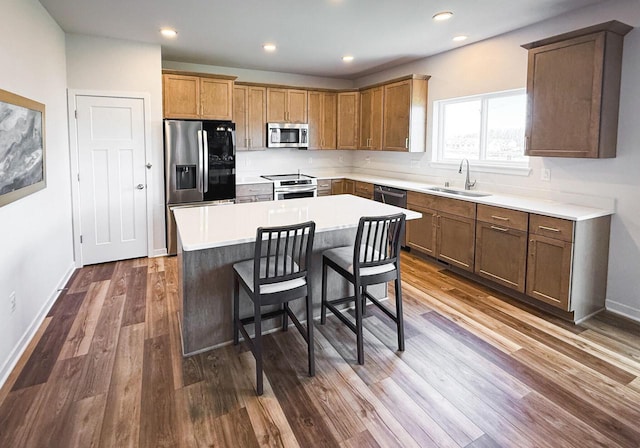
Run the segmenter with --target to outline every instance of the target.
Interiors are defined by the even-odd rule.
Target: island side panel
[[[233,264],[238,261],[253,258],[254,242],[236,245],[193,251],[183,251],[179,249],[180,276],[181,286],[183,351],[186,356],[232,341]],[[319,316],[321,299],[322,253],[326,249],[354,244],[356,228],[333,231],[316,233],[314,243],[310,281],[314,306],[314,316]],[[353,295],[353,290],[345,280],[329,269],[328,286],[329,299]],[[253,315],[253,305],[249,298],[241,291],[240,304],[240,315],[244,317]],[[300,320],[305,320],[304,300],[295,300],[289,304]],[[368,288],[369,292],[381,298],[386,296],[386,285],[383,284]],[[275,319],[264,323],[263,327],[264,331],[278,327],[281,319]]]

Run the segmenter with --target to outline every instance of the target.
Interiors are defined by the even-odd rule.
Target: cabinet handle
[[[503,232],[507,232],[510,230],[507,228],[505,228],[491,225],[490,228],[499,231]]]
[[[535,240],[533,239],[530,240],[531,248],[531,249],[529,253],[531,257],[535,257]]]
[[[409,140],[408,136],[405,140],[405,148],[408,149],[409,144]]]
[[[544,230],[555,232],[560,232],[560,229],[550,227],[539,225],[539,229]]]
[[[497,216],[495,215],[491,215],[491,218],[498,220],[505,221],[509,221],[510,219],[506,217]]]

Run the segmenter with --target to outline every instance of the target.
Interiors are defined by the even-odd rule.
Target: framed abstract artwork
[[[45,105],[0,89],[0,207],[15,201],[40,190],[46,188],[45,141]]]

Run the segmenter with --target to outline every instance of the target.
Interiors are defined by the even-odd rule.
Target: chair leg
[[[257,395],[263,395],[263,368],[262,345],[262,336],[260,306],[255,302],[254,302],[255,334],[253,345],[254,345],[254,355],[256,362],[256,387]]]
[[[288,330],[289,322],[289,317],[287,312],[289,309],[288,302],[284,302],[286,303],[283,303],[283,313],[282,324],[282,328],[283,332]]]
[[[314,354],[313,323],[313,304],[311,295],[309,290],[306,299],[307,329],[308,351],[308,360],[309,376],[315,376],[315,363]]]
[[[362,312],[363,316],[366,316],[367,314],[367,297],[366,299],[367,287],[365,286],[363,286],[362,302],[363,304]]]
[[[239,283],[238,279],[234,273],[233,298],[233,341],[234,345],[238,345],[239,341]]]
[[[361,291],[361,287],[356,280],[354,285],[355,301],[355,309],[356,313],[355,317],[356,323],[357,357],[357,361],[360,365],[364,364],[363,341],[362,308]]]
[[[398,351],[405,351],[404,330],[403,318],[402,297],[401,280],[399,276],[395,281],[395,289],[396,311],[397,330],[398,342]]]
[[[326,322],[326,312],[327,290],[327,266],[323,258],[322,277],[322,289],[321,312],[321,318],[320,322],[323,326]]]

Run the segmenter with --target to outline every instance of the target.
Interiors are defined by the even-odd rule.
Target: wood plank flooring
[[[265,335],[265,395],[257,397],[254,391],[255,361],[244,345],[225,347],[185,359],[181,357],[178,319],[177,258],[138,259],[87,267],[74,273],[63,296],[57,301],[6,384],[0,390],[0,447],[358,447],[640,447],[640,325],[605,312],[577,327],[519,303],[410,254],[403,254],[403,291],[406,332],[406,352],[396,352],[395,325],[370,304],[365,323],[365,365],[356,365],[355,336],[333,316],[324,326],[316,322],[316,377],[306,375],[306,347],[296,330]]]

